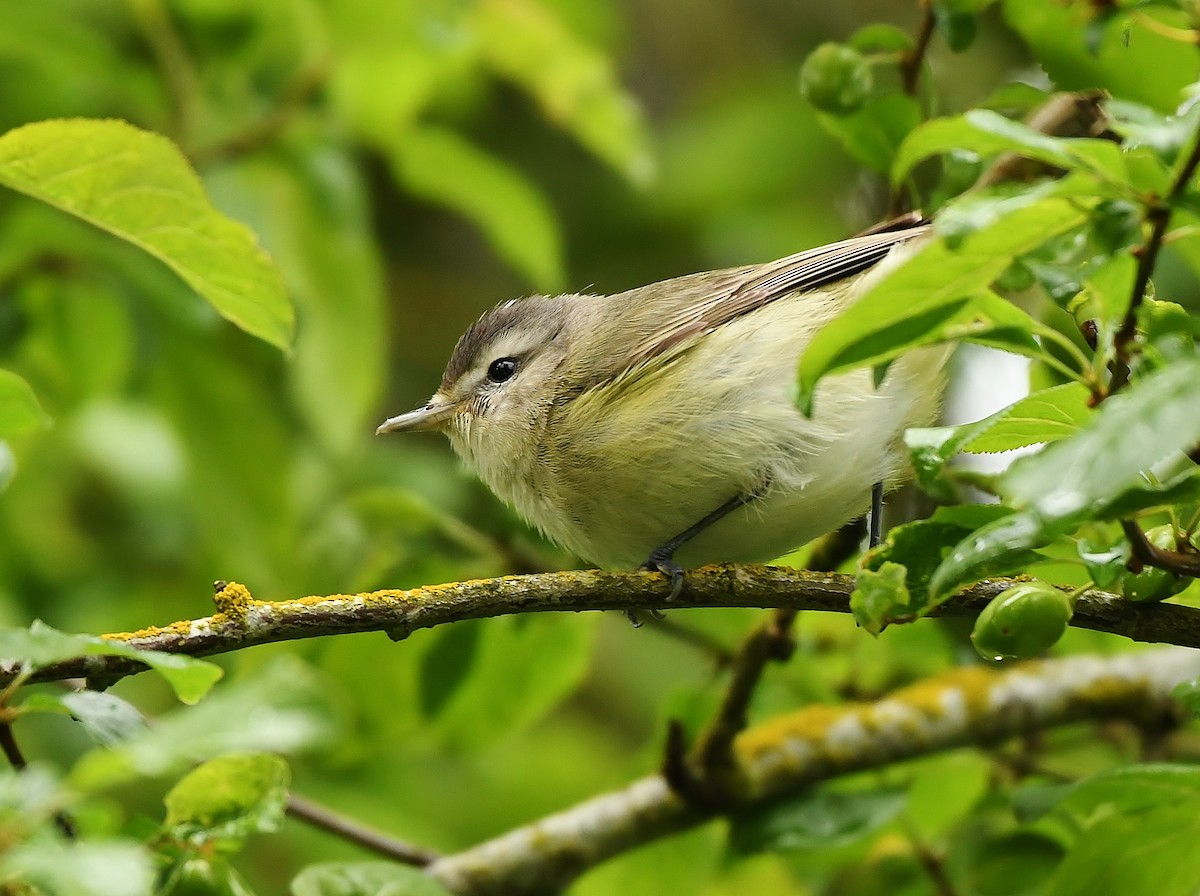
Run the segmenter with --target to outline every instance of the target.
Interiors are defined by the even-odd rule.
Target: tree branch
[[[1084,656],[1021,665],[999,673],[976,665],[904,689],[878,702],[840,707],[814,706],[777,718],[742,734],[735,745],[743,770],[742,809],[798,792],[820,781],[965,745],[991,745],[1017,735],[1087,719],[1141,718],[1171,710],[1170,691],[1177,682],[1200,674],[1200,656],[1190,651],[1167,649],[1100,658]],[[660,776],[648,776],[620,790],[594,798],[430,865],[426,872],[460,896],[531,896],[556,892],[590,868],[622,852],[708,821],[718,813],[684,803]]]
[[[357,844],[370,851],[401,863],[420,867],[427,866],[438,858],[437,853],[422,847],[406,843],[331,810],[295,793],[288,796],[287,811],[288,815],[346,840]]]
[[[532,612],[628,611],[660,608],[668,586],[659,573],[585,570],[506,577],[349,595],[336,595],[271,602],[254,600],[244,586],[231,582],[215,598],[220,611],[212,616],[132,632],[106,635],[136,648],[205,657],[274,642],[369,631],[384,631],[397,641],[417,630],[468,619]],[[850,576],[764,566],[711,566],[689,571],[676,607],[772,607],[847,613],[855,579]],[[1174,604],[1139,604],[1098,590],[1079,595],[1072,624],[1078,627],[1122,635],[1133,640],[1200,647],[1200,609]],[[85,676],[97,683],[145,670],[142,664],[122,656],[89,656],[37,670],[28,680],[41,681]],[[933,615],[973,617],[994,597],[1012,584],[1012,579],[997,579],[975,584],[936,609]],[[21,671],[15,662],[0,664],[0,686]]]

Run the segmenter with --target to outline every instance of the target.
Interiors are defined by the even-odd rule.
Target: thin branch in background
[[[921,0],[923,15],[914,47],[903,55],[900,66],[903,88],[911,97],[916,95],[925,58],[935,29],[936,21],[932,5],[928,0]]]
[[[1131,545],[1131,562],[1145,566],[1152,566],[1180,575],[1192,577],[1200,577],[1200,553],[1187,553],[1159,548],[1151,543],[1138,524],[1130,520],[1123,520],[1120,524]],[[1134,567],[1133,572],[1141,571]]]
[[[911,845],[915,856],[933,886],[937,896],[960,896],[947,873],[943,857],[934,851],[924,840],[911,820],[905,816],[901,816],[901,821],[905,834]]]
[[[409,844],[334,812],[308,799],[292,793],[288,798],[287,811],[288,815],[341,838],[359,845],[374,853],[404,864],[420,867],[425,867],[438,859],[439,855],[435,851]]]
[[[1152,231],[1146,241],[1134,251],[1138,265],[1128,309],[1122,324],[1113,341],[1116,355],[1112,380],[1108,391],[1110,395],[1122,388],[1128,380],[1132,345],[1136,332],[1137,317],[1156,265],[1158,254],[1170,223],[1173,204],[1180,199],[1190,183],[1200,162],[1200,131],[1192,134],[1192,148],[1179,170],[1165,199],[1150,206],[1146,212],[1145,219]]]
[[[189,153],[193,162],[198,166],[244,155],[269,144],[284,131],[304,107],[321,89],[328,74],[327,65],[321,62],[311,64],[300,71],[283,90],[275,107],[266,115],[253,121],[242,130],[215,143],[197,148]]]
[[[16,741],[11,722],[6,720],[0,723],[0,748],[12,767],[18,771],[24,770],[28,764],[19,746]],[[61,810],[54,813],[53,822],[66,839],[76,839],[77,831],[73,822],[67,814]]]
[[[731,664],[732,676],[717,713],[699,737],[689,762],[673,762],[668,758],[667,764],[693,770],[696,780],[687,785],[690,793],[703,794],[706,801],[719,803],[735,781],[738,772],[734,752],[734,739],[749,724],[749,707],[755,691],[769,663],[789,660],[795,648],[791,633],[798,611],[792,608],[777,608],[744,638]],[[863,520],[857,520],[822,538],[814,548],[806,567],[811,572],[832,572],[858,550],[863,534]]]
[[[1081,656],[1017,665],[1003,672],[977,667],[960,668],[893,693],[879,702],[838,707],[815,706],[775,718],[737,738],[737,751],[743,773],[740,807],[758,806],[832,779],[968,745],[989,747],[1012,737],[1082,721],[1147,719],[1173,706],[1170,695],[1175,685],[1200,673],[1200,655],[1193,651],[1168,649],[1107,656]],[[459,853],[445,856],[426,868],[426,873],[460,896],[530,896],[561,891],[581,874],[613,857],[704,823],[720,814],[712,807],[701,807],[680,798],[663,777],[652,775],[520,827]]]
[[[139,25],[157,65],[161,70],[171,101],[171,135],[176,143],[187,146],[195,115],[194,102],[198,78],[183,42],[172,23],[169,12],[160,0],[135,0],[130,4],[134,19]]]

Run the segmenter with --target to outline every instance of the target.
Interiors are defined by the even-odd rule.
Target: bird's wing
[[[629,371],[656,358],[672,354],[674,349],[697,337],[785,296],[818,288],[863,272],[883,259],[893,247],[928,232],[931,225],[921,222],[903,229],[874,232],[801,252],[770,263],[689,277],[641,288],[615,298],[634,303],[645,302],[645,317],[650,316],[652,327],[642,328],[644,333],[625,363],[623,371]]]

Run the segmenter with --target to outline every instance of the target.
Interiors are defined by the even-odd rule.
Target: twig
[[[741,806],[745,808],[800,791],[820,781],[966,745],[991,745],[1012,737],[1085,719],[1128,718],[1161,712],[1169,706],[1169,692],[1177,682],[1200,674],[1200,654],[1181,650],[1157,650],[1103,657],[1080,656],[1019,666],[1002,673],[967,667],[900,691],[879,702],[841,707],[815,706],[770,721],[741,735],[736,744],[744,782]],[[719,813],[680,800],[661,776],[654,775],[504,834],[495,839],[433,863],[426,871],[458,896],[528,896],[560,891],[581,873],[618,854],[706,822]]]
[[[932,5],[928,0],[921,0],[923,15],[914,47],[903,55],[900,65],[903,90],[911,96],[916,95],[923,63],[935,28],[936,21]]]
[[[1123,530],[1131,545],[1131,558],[1141,564],[1152,566],[1181,575],[1200,578],[1200,553],[1187,553],[1159,548],[1151,543],[1146,535],[1136,523],[1130,520],[1121,521]]]
[[[314,63],[301,70],[284,89],[276,106],[265,116],[252,122],[242,130],[217,142],[197,148],[188,154],[197,166],[243,155],[267,144],[283,132],[306,102],[316,94],[323,84],[327,75],[327,67],[322,63]]]
[[[1115,359],[1113,376],[1108,391],[1109,396],[1121,388],[1128,381],[1131,346],[1136,334],[1137,316],[1156,265],[1157,257],[1172,216],[1172,204],[1178,201],[1186,190],[1200,162],[1200,129],[1194,135],[1191,151],[1178,171],[1165,200],[1151,204],[1146,211],[1145,220],[1151,227],[1151,233],[1145,242],[1135,250],[1138,265],[1128,309],[1122,324],[1114,338]]]
[[[197,74],[183,44],[171,21],[169,12],[160,0],[137,0],[131,4],[135,20],[139,24],[151,52],[162,72],[172,103],[172,135],[177,143],[186,145],[193,125]]]
[[[292,793],[288,796],[287,813],[291,816],[363,847],[377,854],[405,864],[421,867],[427,866],[438,859],[439,855],[434,851],[403,842],[332,811],[308,799]]]
[[[6,720],[0,723],[0,748],[12,767],[18,771],[24,770],[28,764],[19,746],[16,741],[11,722]],[[63,811],[54,811],[53,820],[55,825],[66,839],[73,839],[78,835],[74,824],[70,817]]]
[[[693,770],[697,779],[689,786],[692,794],[706,794],[705,800],[721,802],[726,791],[735,784],[737,769],[733,748],[735,738],[749,723],[749,704],[769,662],[786,662],[796,648],[790,632],[799,610],[789,607],[774,609],[768,619],[751,631],[743,640],[732,663],[732,676],[717,713],[697,741],[691,762],[683,766]],[[863,521],[858,520],[830,533],[817,543],[806,567],[812,572],[832,572],[856,552],[862,539]]]
[[[909,819],[904,818],[902,826],[918,861],[934,888],[937,896],[958,896],[958,892],[946,872],[944,859],[939,855],[924,841],[916,827]]]
[[[464,620],[520,613],[647,610],[661,606],[669,585],[659,573],[573,571],[507,577],[350,595],[335,595],[271,602],[253,600],[243,586],[230,583],[225,592],[241,590],[244,602],[229,601],[240,610],[106,637],[139,648],[195,656],[208,656],[275,642],[368,631],[383,631],[400,640],[417,630]],[[763,566],[712,566],[689,571],[677,607],[774,607],[847,613],[855,579],[851,576]],[[1140,604],[1096,589],[1078,596],[1072,626],[1117,634],[1138,641],[1200,647],[1200,609],[1169,603]],[[29,677],[34,682],[74,677],[108,680],[143,671],[145,665],[125,657],[92,655],[42,668]],[[993,579],[971,586],[937,608],[931,616],[974,617],[998,594],[1012,585],[1012,579]],[[0,666],[0,685],[19,673],[18,665]]]

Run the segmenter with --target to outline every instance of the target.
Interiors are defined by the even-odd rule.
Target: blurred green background
[[[13,193],[0,193],[0,361],[32,384],[54,425],[0,449],[0,624],[23,625],[37,617],[66,630],[106,632],[210,614],[213,579],[243,581],[260,600],[368,590],[573,565],[496,503],[435,437],[375,439],[375,424],[427,398],[460,331],[495,301],[532,292],[614,291],[689,272],[771,259],[855,232],[884,213],[885,189],[818,126],[796,91],[797,67],[810,49],[879,19],[912,33],[921,14],[915,2],[798,3],[793,0],[637,0],[258,0],[0,0],[0,131],[53,116],[119,117],[173,138],[193,162],[219,208],[252,226],[283,270],[298,311],[298,338],[286,356],[224,322],[164,267],[117,240]],[[251,676],[277,653],[294,653],[321,668],[340,736],[295,766],[296,790],[398,835],[444,851],[462,847],[654,769],[667,717],[702,721],[720,690],[712,658],[649,627],[635,632],[621,616],[499,618],[419,633],[399,645],[378,634],[260,648],[220,660],[234,677]],[[946,667],[966,642],[931,624],[888,630],[881,647],[842,617],[803,620],[800,653],[760,688],[756,713],[867,693]],[[726,864],[713,826],[619,860],[580,882],[575,893],[799,892],[796,875],[820,878],[848,856]],[[965,56],[934,47],[928,108],[945,112],[971,105],[1028,62],[995,13]],[[289,822],[282,835],[255,844],[237,865],[264,892],[280,892],[297,868],[322,857],[358,857],[357,849]],[[984,760],[962,755],[932,760],[902,772],[936,794],[938,782],[957,781],[974,798],[986,777]],[[67,761],[86,745],[65,719],[30,720],[26,752]],[[732,647],[756,612],[671,613]],[[152,712],[171,705],[166,689],[147,677],[122,683],[118,692]],[[161,785],[121,797],[158,819]]]

